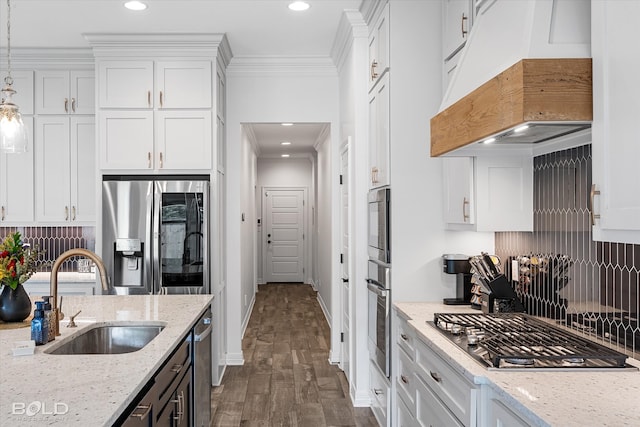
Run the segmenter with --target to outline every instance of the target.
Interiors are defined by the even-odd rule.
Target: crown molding
[[[233,57],[227,69],[227,75],[247,75],[274,76],[287,75],[332,76],[337,76],[337,70],[333,61],[330,57],[308,56],[291,56],[287,57],[265,56],[243,56],[239,57]]]
[[[317,137],[315,143],[312,145],[317,152],[327,140],[330,136],[330,124],[326,123],[323,127]]]
[[[359,10],[345,10],[342,14],[331,51],[331,56],[340,71],[343,66],[355,38],[368,38],[368,28]]]
[[[253,149],[256,156],[256,157],[260,157],[261,151],[259,144],[258,144],[254,129],[252,125],[246,125],[248,126],[243,126],[245,133],[246,136],[249,142],[249,143]]]
[[[209,33],[146,33],[142,34],[130,33],[86,33],[82,36],[91,44],[94,56],[98,58],[107,58],[133,56],[138,57],[221,57],[223,64],[230,62],[232,56],[232,52],[225,34]]]
[[[360,10],[367,24],[371,25],[376,18],[378,17],[389,0],[370,0],[368,1],[363,1],[361,4]]]
[[[28,68],[28,69],[51,68],[67,68],[71,66],[79,68],[94,68],[94,59],[92,50],[89,48],[12,48],[11,53],[12,69]],[[0,49],[1,55],[6,57],[6,49]]]

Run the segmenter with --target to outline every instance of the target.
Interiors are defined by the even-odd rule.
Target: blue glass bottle
[[[31,338],[35,343],[37,345],[42,345],[48,342],[49,327],[48,322],[44,315],[44,301],[36,301],[36,308],[34,311],[34,317],[31,323]]]

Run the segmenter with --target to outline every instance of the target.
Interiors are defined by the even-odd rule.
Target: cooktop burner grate
[[[435,313],[434,318],[434,325],[446,336],[478,360],[491,367],[498,368],[610,368],[625,368],[627,356],[614,350],[533,317],[519,313],[469,314],[457,314]]]

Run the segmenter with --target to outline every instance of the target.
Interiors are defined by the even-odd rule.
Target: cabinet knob
[[[370,71],[371,79],[372,81],[375,80],[378,76],[376,69],[378,65],[378,62],[375,60],[373,60],[371,64]]]
[[[462,38],[466,38],[466,36],[468,33],[467,29],[465,27],[465,23],[468,19],[463,12],[461,19],[461,34]]]
[[[64,107],[65,113],[68,113],[69,112],[68,107],[68,98],[64,98]]]

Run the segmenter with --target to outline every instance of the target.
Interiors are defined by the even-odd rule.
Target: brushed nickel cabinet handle
[[[400,335],[401,337],[404,341],[408,341],[408,336],[405,334],[403,333]]]
[[[378,183],[378,168],[376,167],[372,167],[371,172],[372,185]]]
[[[147,161],[148,159],[148,168],[151,168],[151,152],[148,152]]]
[[[429,371],[431,376],[436,382],[440,383],[442,380],[441,376],[439,374],[432,371]]]
[[[601,194],[599,190],[596,190],[596,186],[597,185],[593,184],[592,185],[590,193],[590,209],[591,225],[594,226],[595,224],[595,219],[598,219],[602,216],[599,214],[595,214],[594,211],[594,199],[596,195],[600,195]]]
[[[374,394],[376,395],[380,395],[384,394],[382,389],[373,389]]]
[[[76,219],[76,207],[74,206],[72,206],[72,220],[75,221]]]
[[[68,107],[68,98],[64,98],[64,107],[65,113],[68,113],[69,112]]]
[[[151,107],[151,91],[148,91],[147,96],[148,106]]]
[[[182,364],[176,364],[172,366],[171,372],[178,373],[182,370],[183,366]]]
[[[132,413],[129,418],[138,418],[141,420],[147,418],[152,408],[152,404],[148,404],[150,405],[137,405],[136,410],[140,409],[145,411],[141,413]]]
[[[462,15],[461,22],[461,32],[462,38],[465,38],[468,33],[468,32],[465,28],[465,22],[469,19],[465,16],[464,12]]]
[[[159,166],[161,170],[163,167],[163,153],[161,152],[160,151],[159,156],[160,165]]]
[[[3,205],[1,208],[1,220],[4,221],[5,219],[5,208]]]
[[[405,375],[401,375],[400,377],[402,382],[405,384],[408,384],[409,383],[409,379]]]
[[[76,113],[76,99],[74,98],[72,98],[71,105],[72,112]]]
[[[462,214],[463,212],[463,222],[467,222],[468,221],[470,217],[469,214],[466,213],[466,206],[469,205],[469,201],[465,198],[467,197],[463,197]]]
[[[371,79],[372,81],[376,79],[378,77],[378,73],[376,71],[377,65],[378,67],[378,62],[374,59],[371,63],[370,69],[370,73]]]
[[[65,221],[68,221],[69,219],[69,210],[68,206],[65,206]]]
[[[162,108],[163,106],[163,93],[161,90],[159,94],[160,107]]]

